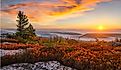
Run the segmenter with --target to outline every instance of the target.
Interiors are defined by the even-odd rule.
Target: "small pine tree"
[[[27,27],[29,28],[26,28],[26,33],[30,36],[35,36],[36,34],[35,35],[35,30],[31,24]]]
[[[25,14],[21,11],[19,11],[18,16],[17,15],[18,20],[15,20],[18,22],[17,27],[17,31],[18,29],[17,35],[22,36],[23,36],[23,35],[25,32],[26,27],[29,23],[26,15],[23,15]]]
[[[118,42],[119,41],[118,38],[114,38],[116,39],[113,41]]]
[[[120,41],[121,43],[121,38]]]
[[[97,43],[98,41],[99,43],[99,39],[97,38],[95,38]]]

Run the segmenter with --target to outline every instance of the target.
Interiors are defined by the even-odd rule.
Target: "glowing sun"
[[[100,25],[98,26],[98,30],[104,30],[104,26]]]

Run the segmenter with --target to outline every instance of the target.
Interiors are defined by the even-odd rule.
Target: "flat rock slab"
[[[77,69],[73,69],[73,68],[61,65],[59,62],[55,61],[49,61],[47,62],[38,62],[33,64],[27,63],[22,63],[14,64],[2,67],[1,70],[75,70]]]
[[[25,51],[21,49],[15,50],[6,50],[0,49],[0,57],[8,55],[14,55],[18,53],[23,53]]]

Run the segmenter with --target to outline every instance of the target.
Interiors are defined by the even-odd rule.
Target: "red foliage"
[[[1,49],[14,49],[25,48],[23,49],[28,48],[33,48],[28,50],[26,50],[28,51],[21,56],[28,56],[26,57],[21,57],[17,59],[17,62],[19,59],[21,63],[23,61],[27,62],[42,61],[55,60],[59,61],[68,66],[71,66],[77,69],[86,70],[92,69],[93,70],[103,70],[101,69],[111,70],[109,69],[117,70],[115,69],[120,70],[121,68],[121,52],[119,47],[117,48],[109,46],[95,46],[97,45],[90,43],[92,44],[88,43],[76,43],[78,44],[70,45],[57,45],[53,47],[44,47],[37,44],[1,44]],[[13,60],[13,58],[11,57],[2,57],[2,61],[7,61],[12,62]],[[11,60],[6,60],[6,59],[10,59]],[[27,61],[24,60],[26,59]],[[15,57],[17,57],[16,55]],[[20,59],[21,58],[21,61]]]
[[[18,43],[20,44],[14,43],[12,44],[0,44],[0,49],[10,49],[8,50],[13,49],[23,49],[30,48],[39,47],[41,45],[35,44],[22,44]]]

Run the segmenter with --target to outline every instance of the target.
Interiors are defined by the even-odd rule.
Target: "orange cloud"
[[[64,16],[64,18],[68,18],[67,14],[68,15],[72,15],[71,17],[76,15],[77,16],[76,14],[81,14],[85,12],[85,11],[89,11],[94,9],[93,6],[96,6],[97,3],[112,1],[110,0],[60,0],[56,2],[45,1],[43,0],[43,2],[29,2],[21,3],[10,5],[9,5],[5,7],[1,10],[4,16],[5,16],[5,13],[7,13],[6,15],[14,16],[14,19],[16,14],[17,16],[17,12],[20,10],[26,11],[25,12],[32,22],[43,22],[50,21],[63,18]]]

